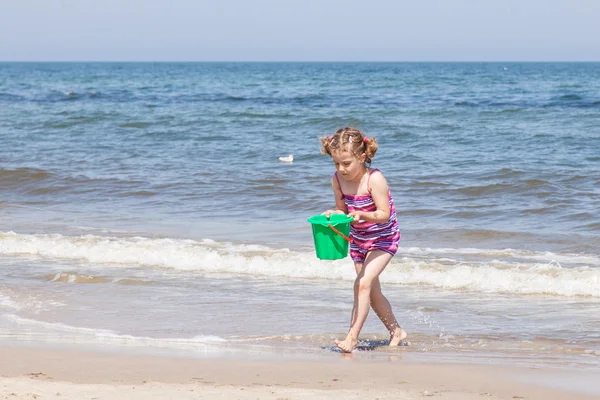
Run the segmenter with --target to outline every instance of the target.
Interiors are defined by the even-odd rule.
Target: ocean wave
[[[515,178],[524,175],[525,173],[524,171],[510,168],[506,167],[503,167],[496,171],[494,175],[497,177],[508,178]]]
[[[155,123],[151,122],[145,122],[139,121],[137,122],[131,122],[121,123],[120,122],[119,127],[126,128],[146,128],[153,125]]]
[[[25,100],[25,99],[26,98],[21,95],[11,94],[13,93],[0,92],[0,101],[1,101],[9,103],[16,103]]]
[[[573,100],[577,101],[579,100],[583,100],[583,97],[579,96],[581,95],[573,94],[566,94],[558,97],[557,100],[569,101],[573,101]]]
[[[16,303],[8,296],[7,296],[0,294],[0,308],[9,309],[14,311],[18,311],[20,308],[17,303]]]
[[[66,272],[57,272],[59,273],[45,275],[40,279],[52,282],[79,284],[104,284],[111,283],[125,285],[130,285],[134,286],[139,285],[151,285],[155,282],[146,279],[124,278],[111,278],[100,276],[82,274],[73,272],[74,273]]]
[[[33,339],[37,341],[43,341],[74,344],[115,345],[129,347],[148,347],[178,349],[197,349],[206,350],[227,342],[227,340],[218,336],[210,335],[200,335],[189,338],[156,338],[123,334],[111,330],[72,326],[61,323],[55,323],[25,318],[12,314],[0,315],[0,339],[9,338],[22,340]],[[8,321],[15,330],[2,329],[2,320]]]
[[[109,175],[103,176],[94,176],[90,174],[80,173],[73,175],[65,173],[61,174],[45,170],[33,168],[19,168],[15,169],[0,169],[0,186],[13,190],[18,193],[24,193],[31,196],[44,196],[59,193],[79,194],[92,193],[96,194],[105,193],[109,196],[136,197],[151,197],[157,194],[161,187],[156,190],[145,182],[137,180],[129,180]]]
[[[514,180],[511,182],[504,182],[479,185],[465,186],[457,188],[445,188],[440,190],[445,192],[449,192],[472,197],[480,196],[515,193],[516,194],[526,194],[535,193],[536,195],[545,194],[556,188],[551,182],[537,179],[525,179],[523,180]]]
[[[59,234],[19,234],[12,232],[0,233],[0,255],[11,256],[33,256],[104,265],[110,268],[129,267],[158,268],[202,274],[219,274],[228,273],[289,278],[334,279],[354,280],[353,268],[349,267],[350,260],[319,261],[312,251],[291,251],[287,249],[274,249],[260,245],[235,244],[205,240],[200,241],[168,238],[83,236],[66,236]],[[592,254],[562,254],[510,249],[501,250],[468,248],[455,249],[401,248],[381,279],[386,282],[402,285],[413,285],[435,287],[452,290],[523,295],[543,295],[600,297],[600,257]],[[573,265],[565,268],[561,263]]]
[[[419,256],[444,255],[454,254],[455,255],[475,255],[479,257],[483,257],[497,259],[514,259],[547,262],[554,261],[565,264],[576,264],[596,267],[600,267],[600,256],[589,254],[590,255],[576,254],[560,254],[549,252],[542,252],[529,250],[507,249],[489,249],[467,248],[426,248],[410,247],[401,249],[402,254],[414,254]]]
[[[19,293],[5,286],[0,286],[0,316],[2,312],[7,310],[15,312],[26,310],[30,312],[37,313],[50,307],[61,307],[65,304],[58,301],[45,299],[43,300],[38,297],[36,292],[30,292],[28,291]]]
[[[600,104],[600,100],[596,99],[586,98],[576,94],[565,94],[546,99],[532,99],[519,101],[497,102],[486,100],[454,100],[446,106],[452,107],[480,109],[482,114],[505,113],[519,113],[524,111],[533,110],[539,111],[544,109],[553,108],[597,108]]]
[[[32,168],[18,168],[16,169],[0,169],[0,184],[4,187],[8,187],[19,186],[23,184],[29,184],[44,181],[54,176],[51,172],[44,170]]]

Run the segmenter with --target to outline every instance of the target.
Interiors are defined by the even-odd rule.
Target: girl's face
[[[342,175],[344,179],[352,181],[362,178],[365,171],[364,163],[367,155],[363,153],[360,157],[358,157],[348,151],[337,150],[332,153],[332,157],[336,170]]]

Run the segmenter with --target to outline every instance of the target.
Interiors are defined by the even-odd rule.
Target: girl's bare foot
[[[398,327],[391,333],[390,339],[389,346],[398,346],[403,340],[407,338],[408,335],[402,328]]]
[[[345,340],[342,341],[334,340],[335,345],[339,348],[346,353],[351,353],[356,347],[358,343],[358,340],[353,338],[349,335],[348,335]]]

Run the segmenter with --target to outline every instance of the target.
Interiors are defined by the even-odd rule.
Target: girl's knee
[[[371,292],[372,285],[372,281],[364,278],[365,277],[360,277],[355,280],[354,286],[357,291],[362,292],[367,292],[365,291]]]

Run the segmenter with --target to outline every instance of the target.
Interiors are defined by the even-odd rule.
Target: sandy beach
[[[418,399],[428,398],[451,399],[545,399],[586,400],[600,397],[571,389],[580,389],[585,386],[569,388],[566,383],[573,382],[574,372],[476,365],[426,364],[393,360],[386,362],[372,362],[341,356],[316,361],[282,360],[267,359],[257,360],[231,359],[189,359],[92,352],[76,350],[2,347],[0,351],[0,398],[5,399],[269,399],[277,400],[308,399]]]

